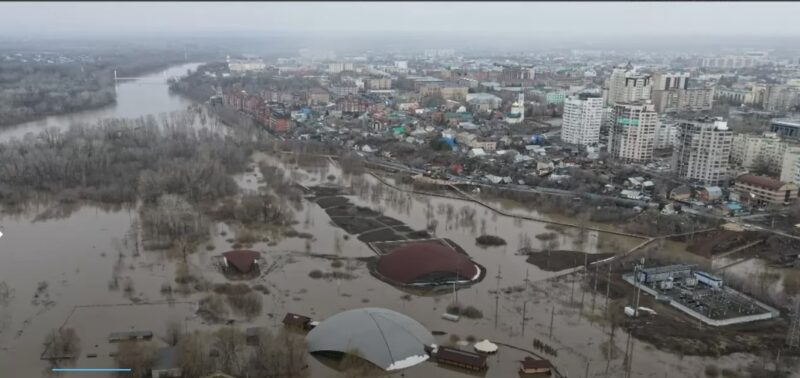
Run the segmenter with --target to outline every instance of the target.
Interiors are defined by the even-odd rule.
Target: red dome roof
[[[415,283],[426,276],[436,273],[441,274],[458,275],[462,279],[471,279],[479,274],[479,269],[474,262],[464,255],[447,246],[430,242],[418,242],[405,245],[380,258],[376,269],[379,274],[392,281],[405,284]]]

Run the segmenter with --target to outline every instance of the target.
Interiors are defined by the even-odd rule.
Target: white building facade
[[[607,104],[611,106],[620,103],[630,103],[647,100],[651,99],[652,83],[650,75],[638,74],[628,65],[626,68],[614,68],[608,82],[608,87]]]
[[[601,127],[603,119],[603,99],[599,97],[575,96],[570,96],[564,103],[563,119],[561,137],[562,141],[573,144],[587,146],[596,145],[599,141]]]
[[[608,152],[615,158],[632,162],[644,162],[652,160],[654,151],[656,130],[659,120],[653,104],[648,101],[644,103],[622,103],[614,106],[612,112],[612,123],[609,134]]]
[[[716,186],[721,185],[729,179],[729,159],[732,147],[733,133],[727,126],[727,122],[719,118],[712,120],[700,120],[692,122],[686,121],[679,122],[677,126],[678,140],[673,153],[673,169],[679,177],[704,185],[711,185]]]

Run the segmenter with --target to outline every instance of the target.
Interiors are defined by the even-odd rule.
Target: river
[[[35,133],[41,130],[52,127],[66,129],[70,124],[77,123],[91,124],[100,119],[111,118],[136,118],[147,115],[165,113],[183,109],[192,104],[192,101],[168,91],[167,78],[185,75],[187,70],[194,70],[202,63],[187,63],[144,75],[137,79],[121,81],[117,84],[116,91],[117,95],[115,103],[104,107],[73,113],[49,116],[36,120],[16,125],[0,128],[0,142],[4,142],[14,138],[22,138],[28,133]]]
[[[354,203],[378,209],[416,229],[424,228],[433,217],[438,223],[437,236],[454,240],[488,271],[484,281],[458,292],[459,302],[476,306],[484,312],[483,319],[463,319],[455,324],[439,317],[451,300],[451,293],[434,296],[410,295],[371,276],[361,258],[374,255],[367,245],[352,237],[344,240],[344,231],[332,225],[326,213],[318,205],[306,201],[294,212],[298,231],[314,234],[312,241],[295,237],[257,243],[252,248],[266,252],[267,264],[276,268],[257,280],[269,288],[261,315],[249,321],[237,319],[238,327],[261,326],[278,327],[285,312],[305,314],[320,320],[346,309],[368,306],[386,307],[411,316],[430,329],[449,333],[437,338],[437,343],[447,344],[452,336],[485,338],[532,350],[532,338],[543,340],[559,351],[553,362],[570,376],[625,377],[623,350],[627,350],[625,333],[619,330],[613,342],[620,352],[607,364],[602,346],[607,343],[608,331],[598,320],[604,310],[600,300],[595,307],[593,295],[564,281],[547,281],[558,273],[542,271],[515,253],[524,234],[535,235],[555,230],[547,224],[502,216],[470,201],[407,194],[384,186],[377,196],[374,188],[383,186],[373,177],[366,175],[358,178],[372,186],[371,192],[348,196]],[[177,258],[161,251],[136,251],[124,241],[137,212],[130,209],[107,209],[85,206],[57,217],[46,207],[32,209],[23,215],[0,215],[3,236],[0,240],[0,279],[13,289],[12,297],[0,305],[0,372],[10,377],[49,376],[49,365],[39,359],[46,333],[63,325],[76,329],[81,339],[81,351],[75,367],[115,367],[106,338],[111,331],[148,330],[163,336],[168,321],[181,322],[186,329],[209,329],[195,314],[194,304],[203,294],[164,296],[161,283],[174,282]],[[48,126],[65,127],[74,122],[90,122],[107,117],[135,117],[184,109],[192,102],[168,93],[166,82],[157,81],[196,67],[196,63],[164,70],[118,86],[118,102],[110,107],[28,123],[0,131],[0,140],[7,140]],[[690,357],[664,352],[642,342],[632,341],[630,359],[630,377],[703,377],[708,364],[738,370],[755,358],[746,354],[713,358]],[[234,229],[222,223],[213,225],[210,243],[189,256],[190,271],[214,283],[227,281],[214,267],[212,258],[231,248]],[[559,230],[559,247],[594,253],[623,251],[637,244],[639,240],[593,231],[580,243],[574,230]],[[333,162],[320,167],[299,167],[274,157],[258,154],[253,158],[283,167],[299,182],[310,185],[326,181],[329,174],[346,187],[350,181]],[[489,359],[488,377],[514,377],[523,352],[505,348]],[[323,281],[308,276],[312,270],[332,271],[329,259],[310,256],[305,251],[327,254],[339,253],[353,279]],[[439,377],[464,377],[463,373],[428,362],[390,376]],[[507,246],[482,248],[475,246],[475,237],[481,227],[509,241]],[[308,358],[312,377],[343,376],[316,358]],[[258,189],[260,176],[258,171],[235,176],[242,189]],[[475,212],[477,221],[470,224],[448,215],[447,207]],[[130,282],[131,291],[109,288],[115,265],[120,268],[120,282]],[[524,287],[526,277],[533,283],[528,288],[495,296],[495,288]],[[504,202],[513,212],[542,217],[547,217]],[[540,240],[530,238],[533,247],[542,247]],[[527,324],[522,327],[523,307]],[[333,250],[339,240],[341,252]],[[94,377],[112,377],[98,372]]]

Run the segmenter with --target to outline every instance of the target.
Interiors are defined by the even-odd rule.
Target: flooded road
[[[435,340],[442,345],[483,338],[524,349],[520,350],[501,345],[500,352],[488,358],[489,369],[485,377],[512,377],[536,338],[555,349],[558,355],[548,357],[569,377],[704,377],[707,365],[738,371],[757,357],[742,354],[711,358],[675,355],[627,337],[625,331],[617,330],[608,349],[610,331],[603,318],[606,309],[603,297],[584,290],[575,275],[552,281],[561,272],[547,272],[527,263],[517,252],[521,247],[549,248],[597,253],[618,253],[639,244],[639,239],[562,227],[500,215],[470,201],[410,194],[384,185],[371,175],[346,176],[332,161],[313,167],[299,166],[266,154],[256,154],[253,159],[283,168],[293,180],[311,186],[330,181],[353,191],[346,197],[356,204],[373,208],[418,230],[435,223],[435,236],[452,239],[467,251],[471,258],[488,269],[484,280],[470,287],[426,296],[414,295],[371,277],[363,258],[374,256],[373,250],[331,223],[327,213],[315,203],[304,201],[294,212],[296,231],[311,233],[314,238],[284,237],[254,244],[251,248],[264,252],[268,273],[248,283],[267,286],[262,314],[250,320],[236,318],[237,327],[264,326],[277,329],[285,312],[300,313],[320,321],[343,310],[369,306],[390,308],[412,317],[432,331],[445,332]],[[176,267],[182,258],[160,251],[137,250],[130,231],[138,213],[133,209],[104,209],[86,206],[59,215],[46,207],[34,208],[20,215],[0,215],[4,235],[0,240],[0,277],[14,292],[0,312],[0,372],[9,377],[49,376],[48,363],[39,359],[46,333],[63,325],[76,329],[81,340],[81,352],[75,367],[115,367],[110,354],[116,349],[104,339],[112,331],[149,330],[161,337],[169,321],[179,322],[187,330],[212,328],[195,315],[196,304],[206,293],[162,294],[162,283],[174,284]],[[228,281],[215,267],[212,258],[232,248],[237,227],[219,223],[211,226],[210,240],[187,258],[191,273],[215,284]],[[466,373],[427,362],[387,377],[469,377]],[[459,303],[476,307],[484,314],[480,319],[463,318],[455,324],[440,317],[456,297]],[[312,377],[346,377],[314,357],[307,358]],[[258,170],[234,177],[243,191],[263,188]],[[508,242],[502,247],[478,247],[474,238],[483,233],[499,236]],[[313,279],[309,274],[312,270],[348,272],[351,279]],[[507,200],[495,204],[515,213],[549,218]],[[189,102],[169,95],[174,110],[187,107]],[[129,83],[131,92],[159,86]],[[119,97],[119,110],[130,109],[126,100],[139,97]],[[151,90],[151,96],[165,96],[166,86]],[[340,257],[343,266],[335,266],[325,254]],[[22,131],[15,129],[0,134],[6,138]],[[535,236],[553,232],[555,237],[545,240]],[[116,275],[119,288],[111,285]],[[94,377],[112,377],[98,372]]]

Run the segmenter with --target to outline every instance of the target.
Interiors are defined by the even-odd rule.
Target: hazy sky
[[[674,35],[699,34],[719,36],[730,35],[800,35],[800,3],[784,2],[764,3],[718,2],[698,3],[648,2],[642,3],[610,2],[588,3],[556,2],[552,3],[494,2],[478,3],[432,2],[352,3],[339,2],[259,3],[252,2],[200,3],[96,3],[4,3],[0,4],[0,33],[7,36],[22,34],[52,36],[76,33],[121,34],[135,33],[276,31],[295,32],[345,31],[443,32],[494,32],[541,37],[549,35],[589,36],[606,35]]]

